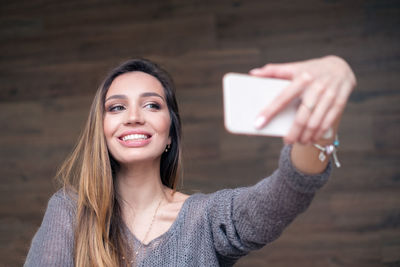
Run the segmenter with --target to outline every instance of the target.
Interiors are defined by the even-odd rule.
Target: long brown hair
[[[111,71],[97,91],[90,109],[88,120],[73,152],[66,160],[58,173],[58,178],[62,179],[64,187],[68,192],[74,192],[78,195],[75,231],[74,256],[75,266],[82,267],[97,266],[101,267],[110,266],[129,266],[133,256],[130,248],[122,231],[122,221],[120,201],[117,196],[115,178],[119,168],[119,164],[108,151],[103,130],[104,104],[107,91],[115,78],[127,72],[140,71],[151,75],[159,80],[164,89],[171,120],[170,134],[171,140],[170,152],[161,154],[160,175],[163,184],[175,190],[178,180],[178,176],[181,164],[181,124],[175,94],[174,84],[167,72],[152,62],[142,59],[134,59],[126,62]]]

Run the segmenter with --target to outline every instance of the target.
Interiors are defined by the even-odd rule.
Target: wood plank
[[[183,124],[184,170],[183,191],[188,192],[213,192],[218,189],[251,185],[277,168],[281,139],[230,135],[223,127],[221,80],[224,73],[232,71],[246,73],[249,69],[271,62],[286,62],[337,53],[349,61],[357,76],[358,86],[351,96],[340,129],[341,148],[338,154],[344,167],[334,170],[329,182],[318,192],[309,209],[295,220],[277,241],[240,260],[237,266],[398,266],[400,261],[400,213],[399,209],[400,177],[399,100],[398,79],[400,68],[400,2],[391,0],[322,1],[318,0],[293,1],[187,0],[112,1],[102,0],[39,1],[3,0],[0,4],[0,100],[0,178],[0,266],[21,266],[35,231],[40,224],[48,199],[56,189],[53,178],[58,167],[72,148],[85,122],[94,93],[108,70],[127,59],[138,56],[152,59],[167,69],[175,80]]]

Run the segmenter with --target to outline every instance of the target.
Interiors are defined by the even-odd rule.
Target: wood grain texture
[[[184,129],[184,180],[182,190],[186,192],[212,192],[219,189],[251,185],[277,168],[277,161],[282,143],[280,139],[229,135],[223,125],[221,78],[226,71],[244,72],[269,62],[286,62],[333,54],[344,57],[352,66],[358,78],[358,86],[352,95],[341,125],[341,146],[339,154],[344,167],[334,171],[331,180],[317,195],[309,210],[297,218],[278,240],[240,260],[236,266],[400,266],[400,93],[399,89],[400,57],[400,2],[393,0],[306,0],[302,1],[236,0],[157,0],[139,1],[75,0],[65,1],[33,0],[3,0],[0,4],[0,169],[0,266],[22,266],[33,235],[39,226],[48,200],[56,186],[53,178],[57,169],[71,150],[85,122],[92,98],[103,77],[111,68],[131,57],[149,58],[160,64],[174,76]]]

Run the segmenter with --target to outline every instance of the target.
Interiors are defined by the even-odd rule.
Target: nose
[[[140,107],[133,107],[131,108],[130,108],[126,114],[127,114],[127,118],[126,119],[125,124],[131,125],[138,124],[144,124],[144,118],[142,113]]]

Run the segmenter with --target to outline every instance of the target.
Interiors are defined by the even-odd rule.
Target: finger
[[[330,107],[332,106],[336,96],[337,86],[338,85],[334,85],[327,89],[325,85],[321,84],[318,84],[318,91],[321,95],[317,105],[314,110],[309,120],[301,137],[301,143],[308,143],[312,141],[312,138],[319,129],[321,125],[323,119]]]
[[[292,80],[296,72],[296,68],[298,67],[298,63],[287,63],[277,64],[271,63],[259,68],[253,69],[249,71],[249,74],[256,76],[263,77],[286,79]]]
[[[311,114],[311,111],[304,105],[300,105],[298,110],[293,124],[287,136],[284,137],[285,143],[291,144],[299,141],[299,137],[300,137],[307,122]]]
[[[295,98],[299,96],[307,85],[311,82],[311,75],[306,72],[304,72],[300,77],[296,79],[281,93],[264,109],[258,115],[254,126],[258,129],[262,128],[278,113],[289,103]]]
[[[322,137],[329,129],[333,129],[331,127],[334,123],[336,119],[340,116],[341,112],[337,110],[333,109],[330,109],[324,118],[321,126],[317,133],[312,137],[313,142],[317,142],[317,141],[321,140]]]
[[[307,141],[312,141],[310,140],[315,134],[315,132],[319,131],[322,125],[321,125],[324,118],[328,112],[331,107],[332,107],[336,96],[334,88],[330,88],[322,95],[321,100],[317,107],[316,107],[314,112],[315,116],[312,122],[310,122],[311,125],[309,129],[313,133],[308,137]]]
[[[342,85],[342,88],[337,96],[335,101],[323,120],[320,128],[313,137],[312,136],[313,141],[318,141],[322,136],[329,128],[333,126],[333,124],[343,112],[352,89],[352,86],[348,83],[347,82]]]

